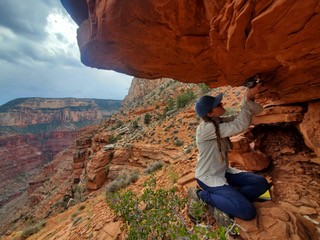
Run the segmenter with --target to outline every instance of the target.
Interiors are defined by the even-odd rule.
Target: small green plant
[[[162,168],[164,164],[163,161],[157,161],[157,162],[151,165],[146,168],[145,173],[149,174],[154,172]]]
[[[174,102],[173,98],[170,98],[167,105],[164,109],[164,114],[169,111],[173,109],[175,104],[175,100]]]
[[[173,132],[173,134],[176,134],[180,131],[176,129],[175,129]]]
[[[151,121],[151,116],[152,118],[151,114],[147,113],[146,113],[144,117],[144,122],[145,124],[149,124]]]
[[[108,141],[109,144],[111,144],[115,143],[122,138],[121,137],[120,135],[116,136],[110,135]]]
[[[202,83],[200,85],[199,83],[200,90],[201,88],[201,93],[203,94],[208,92],[210,89],[206,84]]]
[[[188,89],[187,92],[182,94],[177,97],[177,107],[180,108],[185,107],[189,101],[193,100],[194,98],[195,100],[195,95],[191,89]]]
[[[187,154],[191,153],[192,149],[192,147],[190,144],[184,151],[185,154]]]
[[[155,179],[151,178],[146,183],[146,187],[142,195],[139,197],[134,194],[130,191],[122,193],[116,193],[111,198],[107,196],[107,200],[109,205],[114,211],[122,216],[126,223],[128,232],[127,239],[176,239],[168,237],[171,236],[178,235],[181,228],[186,234],[186,230],[177,214],[184,205],[184,201],[177,196],[174,189],[168,190],[158,189],[160,190],[155,190]]]
[[[116,120],[116,128],[120,128],[123,124],[123,122],[119,120]]]
[[[178,139],[175,139],[177,140],[173,143],[177,146],[181,146],[185,143],[184,142]]]
[[[179,178],[179,175],[172,169],[171,169],[168,174],[169,178],[171,179],[173,183],[176,183]]]
[[[137,121],[135,119],[132,123],[132,127],[134,128],[138,128],[139,126]]]
[[[74,185],[72,189],[71,190],[72,197],[73,197],[76,202],[80,202],[84,201],[83,193],[85,189],[78,185]],[[69,200],[68,201],[69,203]]]
[[[35,225],[27,227],[25,230],[24,229],[21,235],[22,238],[25,239],[38,232],[46,225],[46,221],[43,220],[41,221]]]
[[[74,226],[80,221],[82,217],[78,216],[80,217],[75,218],[73,221],[73,226]]]
[[[78,211],[76,211],[72,213],[70,217],[73,221],[80,213],[79,211]]]
[[[121,171],[116,178],[106,186],[106,194],[110,194],[118,191],[121,189],[126,187],[132,183],[137,181],[139,177],[139,175],[137,172],[133,172]]]
[[[105,166],[105,171],[107,175],[110,169],[110,164],[109,164]]]
[[[80,205],[78,209],[80,211],[84,210],[86,206],[84,205]]]

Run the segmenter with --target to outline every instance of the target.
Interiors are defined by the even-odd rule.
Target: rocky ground
[[[194,132],[199,120],[194,114],[192,100],[186,107],[178,108],[174,107],[164,112],[171,98],[176,99],[179,94],[192,90],[197,97],[203,93],[200,85],[186,85],[170,81],[166,81],[144,96],[131,101],[131,105],[123,106],[122,110],[107,121],[83,130],[77,139],[77,145],[67,151],[52,163],[55,174],[47,181],[30,195],[24,208],[19,209],[19,214],[11,223],[11,227],[7,228],[3,239],[19,239],[22,232],[29,225],[45,220],[47,224],[38,232],[28,239],[124,239],[126,233],[123,222],[108,206],[105,200],[105,186],[124,169],[133,169],[140,172],[140,179],[126,189],[139,193],[144,189],[144,182],[150,176],[143,172],[148,167],[161,159],[166,165],[156,172],[157,186],[163,188],[177,187],[177,193],[184,199],[188,188],[196,184],[193,178],[197,152],[194,141]],[[319,239],[320,209],[319,203],[320,166],[315,153],[305,146],[303,139],[294,122],[278,124],[260,124],[245,135],[250,139],[250,146],[271,162],[268,166],[255,171],[265,176],[272,185],[271,191],[272,201],[255,202],[258,212],[257,218],[247,222],[236,219],[237,223],[241,226],[239,239]],[[224,99],[226,108],[232,113],[237,112],[243,92],[242,88],[219,88],[207,93],[212,94],[222,91],[226,92]],[[188,219],[184,208],[182,214],[190,229],[194,226]],[[121,136],[109,150],[104,147],[111,144],[110,139]],[[151,123],[145,124],[146,112],[151,115]],[[203,224],[216,224],[209,217]],[[30,209],[30,199],[37,200]],[[240,167],[250,169],[250,165]],[[78,184],[72,184],[76,178]],[[80,190],[76,192],[75,185]]]

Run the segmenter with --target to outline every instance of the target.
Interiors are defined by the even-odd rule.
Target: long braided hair
[[[222,163],[224,160],[222,152],[222,146],[220,130],[219,125],[215,120],[206,115],[202,118],[205,122],[209,122],[213,123],[214,127],[215,125],[215,130],[217,142],[220,154],[220,162]]]

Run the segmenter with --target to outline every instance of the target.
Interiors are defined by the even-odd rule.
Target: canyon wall
[[[143,99],[143,97],[147,94],[151,92],[157,87],[161,85],[161,84],[165,82],[174,81],[171,79],[164,78],[154,79],[148,82],[148,84],[146,84],[146,79],[137,78],[133,78],[131,85],[129,89],[128,93],[122,102],[122,106],[124,106],[136,100]]]
[[[3,136],[0,137],[0,156],[1,154],[0,163],[0,207],[14,197],[21,194],[28,188],[30,180],[39,173],[42,168],[47,164],[51,162],[56,155],[74,143],[75,131],[63,131],[59,132],[58,131],[46,133]]]
[[[81,99],[67,98],[63,99],[37,98],[23,98],[11,101],[1,106],[0,107],[0,126],[9,126],[24,127],[29,125],[45,123],[55,123],[89,121],[95,121],[103,119],[114,112],[120,107],[121,101],[119,100],[86,99]]]
[[[22,194],[28,187],[30,182],[46,165],[52,161],[57,154],[74,144],[74,138],[79,128],[102,120],[113,113],[121,106],[121,100],[82,99],[68,98],[61,99],[30,98],[14,99],[0,107],[0,153],[1,157],[0,162],[0,207],[18,195]],[[39,185],[31,183],[32,188]]]

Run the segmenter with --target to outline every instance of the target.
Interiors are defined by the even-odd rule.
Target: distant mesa
[[[0,127],[25,127],[40,124],[46,124],[59,125],[65,123],[80,123],[77,125],[84,125],[101,120],[109,116],[120,108],[122,100],[98,99],[89,99],[67,98],[20,98],[11,101],[1,106],[0,107]]]

